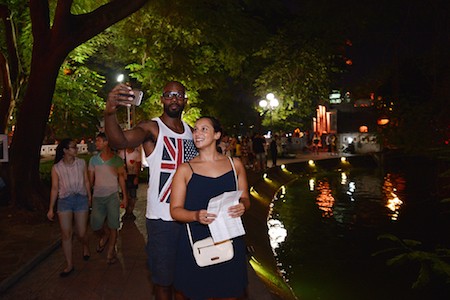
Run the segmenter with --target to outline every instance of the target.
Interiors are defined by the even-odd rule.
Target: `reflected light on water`
[[[392,212],[389,215],[392,221],[398,220],[400,209],[403,203],[403,201],[399,199],[396,186],[402,189],[404,188],[404,179],[401,177],[394,178],[391,174],[387,174],[384,181],[383,186],[383,192],[386,198],[387,202],[385,206]]]
[[[332,194],[332,191],[328,182],[319,182],[318,187],[317,185],[317,190],[319,193],[317,197],[316,198],[316,203],[318,206],[321,211],[322,209],[322,217],[328,218],[329,217],[333,216],[333,208],[335,201],[335,199]]]
[[[355,200],[353,196],[354,192],[355,194],[356,188],[356,183],[354,182],[349,182],[348,187],[347,194],[348,196],[349,194],[351,202],[352,201],[356,201]]]
[[[267,221],[268,229],[268,233],[270,241],[271,248],[274,250],[278,248],[280,244],[284,242],[287,236],[287,231],[284,226],[284,225],[280,220],[276,219],[270,219]]]
[[[345,172],[341,172],[341,185],[343,185],[347,184],[347,174]]]
[[[309,181],[309,189],[310,191],[314,191],[315,187],[315,179],[313,178],[312,177]]]
[[[280,187],[279,194],[279,198],[281,199],[285,198],[286,192],[286,188],[284,185]]]

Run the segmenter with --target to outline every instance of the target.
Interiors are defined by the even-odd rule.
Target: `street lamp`
[[[127,106],[127,129],[130,129],[131,127],[131,120],[130,116],[131,114],[130,110],[130,106]],[[124,74],[119,74],[117,77],[117,82],[122,83],[124,79]]]
[[[279,106],[279,102],[278,99],[276,99],[273,93],[269,93],[266,95],[266,99],[260,100],[259,105],[261,108],[265,109],[269,109],[270,111],[271,128],[273,131],[273,109]]]

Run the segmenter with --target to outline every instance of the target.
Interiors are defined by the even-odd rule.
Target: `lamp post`
[[[130,129],[131,127],[131,120],[130,116],[131,114],[130,110],[130,106],[125,107],[127,108],[127,129]],[[124,79],[124,74],[119,74],[117,77],[117,82],[122,83]]]
[[[273,131],[273,109],[279,106],[279,102],[278,99],[276,99],[273,93],[269,93],[266,95],[266,99],[260,100],[259,105],[261,108],[270,110],[270,114],[271,128]]]

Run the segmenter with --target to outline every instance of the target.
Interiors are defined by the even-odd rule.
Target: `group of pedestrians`
[[[83,179],[83,186],[64,185],[57,172],[57,163],[52,171],[52,193],[48,215],[49,219],[53,219],[53,211],[57,200],[58,215],[71,224],[74,214],[78,237],[84,242],[83,253],[86,260],[90,256],[86,235],[88,208],[92,202],[91,226],[99,234],[100,240],[97,251],[102,251],[108,241],[108,264],[116,261],[115,242],[119,220],[118,181],[122,191],[126,191],[125,171],[122,159],[116,165],[114,156],[106,148],[124,149],[142,147],[149,170],[149,182],[146,213],[147,241],[146,250],[153,283],[155,299],[184,299],[200,299],[217,298],[238,299],[244,296],[248,282],[244,238],[240,236],[232,239],[233,257],[227,261],[212,265],[201,267],[195,262],[185,223],[192,229],[194,241],[211,235],[208,226],[219,216],[207,211],[208,200],[225,192],[237,190],[243,191],[239,201],[229,208],[227,214],[232,218],[240,218],[250,206],[245,166],[239,159],[226,156],[218,151],[223,131],[218,120],[212,117],[201,117],[192,129],[181,117],[187,100],[185,87],[180,82],[172,81],[165,85],[160,99],[163,106],[163,112],[160,117],[141,122],[132,129],[124,131],[120,128],[116,115],[117,109],[122,106],[129,106],[134,95],[132,89],[127,85],[119,84],[108,94],[105,111],[105,135],[99,137],[99,155],[92,157],[88,168],[83,160],[76,158],[75,142],[71,141],[65,146],[59,145],[67,164],[80,161],[77,171]],[[71,248],[72,230],[65,230],[60,219],[63,240],[68,240],[62,245],[68,265],[61,274],[64,278],[74,270],[71,258]],[[133,206],[132,195],[123,194],[122,206]],[[66,211],[61,204],[68,194],[73,206]],[[130,157],[127,150],[123,156],[125,160]],[[131,183],[137,184],[134,178]],[[243,147],[238,146],[241,152]]]
[[[278,154],[280,153],[281,142],[278,135],[274,135],[270,144],[267,143],[265,138],[261,133],[256,133],[251,137],[246,136],[238,137],[230,137],[225,134],[218,144],[219,151],[227,156],[240,158],[245,168],[257,172],[266,170],[269,154],[272,161],[272,166],[276,166]]]
[[[139,174],[135,169],[140,167],[140,155],[138,163],[134,153],[129,153],[133,160],[126,163],[110,148],[107,136],[103,133],[99,133],[96,138],[95,143],[97,154],[91,157],[87,167],[84,160],[77,157],[77,145],[75,140],[67,138],[61,141],[57,146],[54,165],[52,169],[52,184],[49,209],[46,217],[53,221],[56,206],[62,235],[62,246],[66,262],[66,268],[60,273],[60,277],[66,277],[74,271],[72,248],[72,239],[74,231],[82,243],[83,247],[83,259],[87,261],[90,257],[87,232],[89,215],[89,208],[93,207],[90,216],[90,226],[99,238],[98,245],[96,251],[100,253],[107,247],[107,264],[114,264],[117,260],[115,249],[120,222],[119,218],[120,212],[120,207],[126,207],[126,215],[133,215],[132,211],[136,198],[137,179],[135,174]],[[122,193],[122,201],[119,197],[119,186]],[[135,186],[127,185],[131,181]]]

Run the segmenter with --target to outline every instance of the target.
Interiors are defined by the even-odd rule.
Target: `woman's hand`
[[[211,223],[215,220],[216,216],[217,215],[209,213],[205,210],[198,210],[196,214],[196,221],[197,221],[202,224],[206,225]]]
[[[54,214],[53,210],[49,210],[47,214],[47,218],[51,221],[54,221]]]
[[[245,207],[243,203],[239,203],[239,204],[232,206],[229,207],[228,212],[230,216],[234,218],[241,217],[245,212]]]

